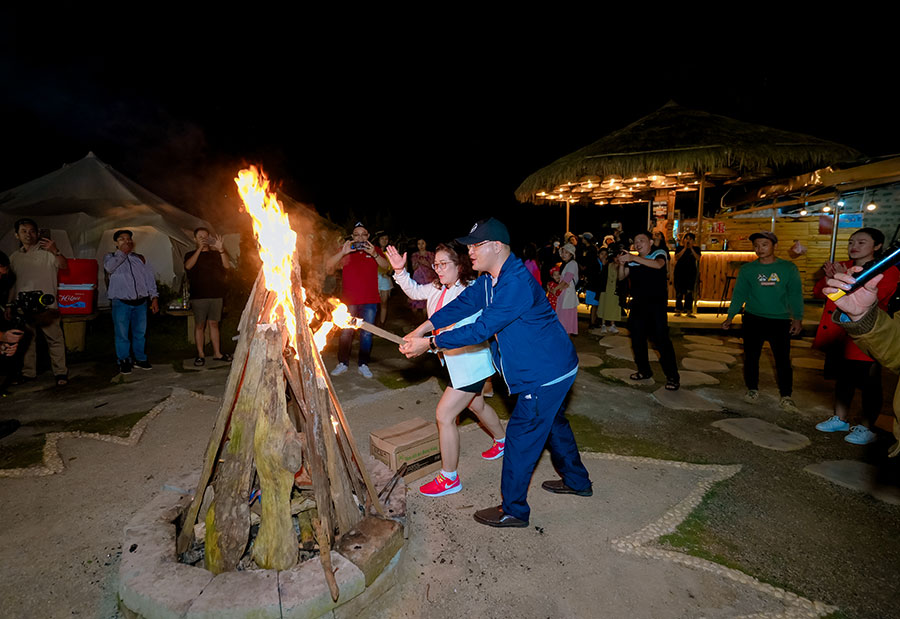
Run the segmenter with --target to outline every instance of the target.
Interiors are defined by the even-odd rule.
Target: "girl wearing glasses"
[[[496,460],[504,454],[505,435],[496,412],[485,402],[482,391],[486,381],[495,371],[488,343],[439,352],[449,372],[451,383],[444,392],[436,410],[442,461],[442,470],[434,479],[420,487],[420,492],[426,496],[439,497],[459,492],[462,487],[457,471],[459,455],[459,434],[456,422],[458,415],[467,408],[474,413],[495,439],[491,448],[481,454],[487,460]],[[410,299],[425,302],[428,317],[455,299],[476,277],[466,252],[441,243],[436,249],[433,267],[439,279],[432,283],[422,284],[412,280],[405,268],[406,254],[400,255],[394,246],[388,246],[385,253],[394,270],[394,280]],[[475,322],[480,312],[448,328]]]

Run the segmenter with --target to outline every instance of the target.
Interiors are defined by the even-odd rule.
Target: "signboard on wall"
[[[844,228],[854,229],[863,227],[863,217],[862,213],[847,213],[839,215],[839,229]],[[819,215],[819,234],[830,235],[833,230],[833,216],[829,215]]]

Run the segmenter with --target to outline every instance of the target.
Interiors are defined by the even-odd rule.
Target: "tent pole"
[[[703,242],[703,214],[704,192],[704,185],[705,173],[700,175],[700,182],[698,196],[697,236],[697,242],[701,250],[705,249]]]
[[[566,228],[565,232],[567,233],[571,231],[570,226],[570,204],[568,200],[567,199],[565,203],[566,205]]]

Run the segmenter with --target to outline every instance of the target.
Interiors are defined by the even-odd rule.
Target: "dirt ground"
[[[802,413],[790,416],[777,408],[772,370],[762,363],[764,402],[753,407],[741,401],[740,361],[713,386],[692,389],[721,408],[711,411],[665,409],[652,395],[653,388],[633,387],[602,378],[597,369],[581,370],[570,400],[569,415],[594,480],[593,498],[550,495],[539,488],[541,481],[555,477],[547,457],[540,464],[531,488],[532,519],[528,529],[496,530],[474,523],[472,512],[499,503],[499,462],[482,461],[478,455],[490,442],[477,426],[464,427],[460,468],[464,491],[442,499],[425,499],[414,481],[409,488],[410,539],[402,569],[404,581],[368,611],[371,617],[477,616],[565,617],[616,616],[655,617],[721,617],[792,612],[796,609],[759,582],[835,607],[843,617],[894,616],[900,577],[900,509],[802,472],[807,463],[841,459],[862,460],[879,467],[886,482],[897,483],[897,466],[883,458],[889,437],[864,449],[847,444],[837,435],[818,434],[811,426],[829,416],[832,385],[817,370],[795,370],[795,398]],[[116,617],[115,590],[122,525],[169,480],[199,468],[217,406],[188,392],[217,397],[222,391],[228,370],[183,371],[164,364],[116,383],[105,365],[73,365],[71,390],[58,391],[39,381],[0,400],[0,421],[16,417],[24,426],[0,442],[7,453],[47,432],[96,428],[98,417],[138,416],[166,402],[133,447],[83,438],[64,438],[58,444],[65,470],[45,477],[0,478],[1,617]],[[413,416],[431,419],[440,388],[427,378],[440,373],[431,363],[405,361],[389,343],[377,342],[372,368],[377,378],[369,381],[352,370],[334,381],[361,449],[368,451],[368,432]],[[716,484],[675,535],[650,540],[627,552],[616,543],[667,518],[709,475],[704,469],[680,468],[672,462],[742,466],[739,472]],[[775,452],[739,440],[709,425],[720,418],[755,416],[810,437],[811,445],[795,452]],[[599,355],[606,367],[630,367],[629,362],[611,357],[595,336],[584,333],[575,340],[579,352]],[[512,406],[499,387],[493,402],[501,415]],[[678,557],[711,559],[713,563],[687,566]],[[686,339],[674,336],[678,355],[686,354]],[[733,573],[749,574],[759,580],[739,583]],[[401,334],[407,325],[398,320],[388,327]],[[112,421],[108,432],[128,434]]]

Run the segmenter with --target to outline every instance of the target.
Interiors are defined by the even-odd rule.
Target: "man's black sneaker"
[[[132,362],[128,359],[118,361],[119,370],[120,374],[130,374],[132,371]]]
[[[573,494],[588,497],[593,495],[592,487],[588,487],[587,489],[579,491],[573,489],[568,486],[561,480],[549,480],[542,483],[542,488],[550,492],[560,494]]]
[[[511,515],[504,513],[500,505],[496,507],[488,508],[475,512],[474,519],[479,523],[494,527],[518,527],[520,528],[528,526],[528,521],[524,521]]]
[[[140,361],[135,360],[133,363],[134,366],[145,370],[149,370],[152,369],[152,365],[150,364],[148,360]]]

